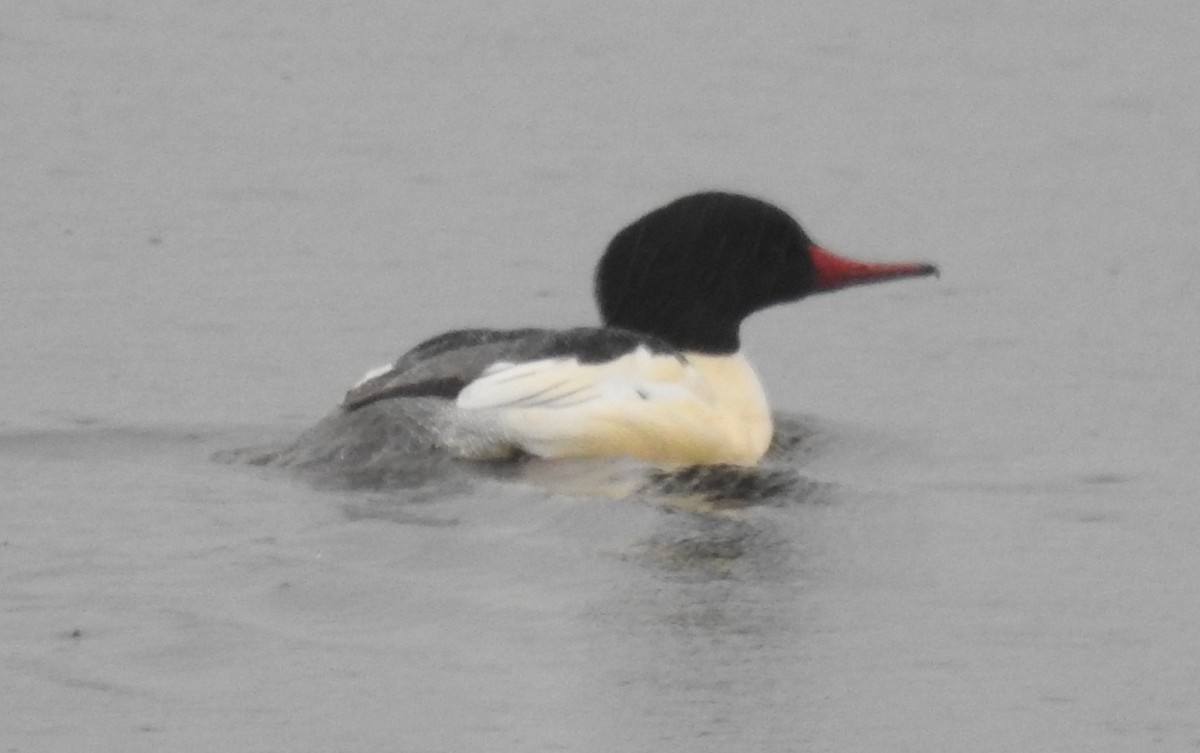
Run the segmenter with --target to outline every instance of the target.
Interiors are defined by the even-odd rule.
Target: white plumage
[[[582,363],[574,358],[553,358],[520,363],[497,362],[462,390],[455,401],[465,424],[486,426],[511,446],[541,457],[589,457],[622,455],[683,464],[708,463],[755,464],[768,447],[773,429],[766,399],[754,369],[741,356],[657,355],[641,346],[625,356],[603,363]]]

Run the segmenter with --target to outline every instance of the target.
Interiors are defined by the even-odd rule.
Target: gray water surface
[[[1199,12],[1193,3],[1156,0],[1126,7],[958,2],[721,5],[685,2],[521,4],[140,3],[15,3],[0,34],[0,300],[0,475],[0,745],[5,750],[1130,751],[1200,748],[1200,265]],[[462,326],[555,326],[594,323],[589,271],[610,234],[646,210],[684,193],[712,186],[759,194],[793,210],[823,245],[862,258],[936,260],[944,276],[825,296],[751,318],[743,337],[778,410],[811,421],[812,441],[788,464],[810,491],[772,503],[733,508],[579,489],[591,470],[539,466],[516,478],[465,474],[402,487],[347,489],[276,469],[213,462],[214,453],[288,439],[319,420],[361,374],[435,332]]]

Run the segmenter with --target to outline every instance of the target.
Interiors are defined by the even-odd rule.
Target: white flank
[[[457,404],[463,412],[487,412],[512,444],[541,457],[587,457],[626,456],[673,464],[713,463],[754,464],[765,454],[773,430],[763,390],[751,366],[740,356],[719,357],[689,354],[685,361],[673,356],[656,355],[641,347],[623,357],[603,363],[583,364],[573,358],[548,359],[517,364],[495,363],[458,395]]]

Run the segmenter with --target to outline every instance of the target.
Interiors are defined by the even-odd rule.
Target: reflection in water
[[[409,602],[403,607],[438,623],[443,645],[470,656],[513,650],[512,674],[469,673],[474,695],[494,699],[491,712],[474,708],[485,720],[519,715],[527,705],[554,709],[565,725],[604,729],[611,749],[642,749],[646,740],[691,741],[702,748],[744,749],[758,739],[761,750],[775,750],[804,726],[802,685],[810,682],[795,651],[806,624],[804,519],[833,500],[837,489],[804,476],[805,463],[823,448],[829,432],[810,419],[780,416],[772,454],[756,468],[710,467],[666,471],[630,461],[546,461],[530,458],[504,463],[463,462],[433,455],[397,453],[387,440],[372,449],[358,437],[309,432],[289,445],[228,454],[224,458],[295,471],[318,486],[340,490],[344,514],[352,521],[378,520],[408,528],[399,537],[424,555],[404,558],[407,583],[432,583],[438,599]],[[431,663],[420,681],[435,687],[461,675]]]
[[[628,559],[640,566],[606,604],[591,615],[599,628],[587,650],[598,687],[620,687],[620,696],[611,696],[605,710],[614,728],[637,730],[639,737],[656,736],[680,746],[685,740],[706,749],[776,750],[806,724],[803,685],[811,682],[797,653],[805,626],[803,562],[805,554],[796,530],[786,519],[795,514],[769,505],[690,512],[667,506],[653,533],[631,549]]]

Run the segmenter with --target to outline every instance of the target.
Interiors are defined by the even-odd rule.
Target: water
[[[380,4],[370,8],[317,3],[14,3],[0,41],[3,299],[0,458],[3,479],[0,741],[6,750],[830,750],[1189,750],[1200,746],[1200,555],[1200,348],[1197,46],[1200,13],[1191,3],[1157,0],[1126,9],[1021,3],[924,3],[731,8],[696,4]],[[779,410],[808,417],[815,441],[793,464],[820,493],[735,511],[566,494],[537,479],[467,478],[409,489],[341,490],[276,470],[212,463],[213,452],[290,437],[319,419],[363,372],[430,334],[466,324],[550,326],[593,322],[589,270],[609,234],[650,207],[705,186],[756,192],[794,210],[821,243],[864,258],[937,260],[944,277],[826,296],[752,318],[744,339]]]

